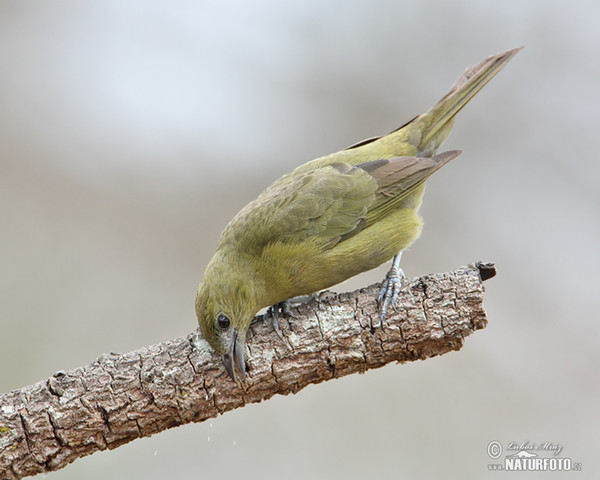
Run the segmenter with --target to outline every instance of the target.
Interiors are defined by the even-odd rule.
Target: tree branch
[[[190,422],[200,422],[249,403],[265,400],[276,394],[294,393],[308,385],[383,366],[388,363],[421,360],[460,349],[466,336],[488,325],[483,304],[483,281],[495,274],[494,264],[478,264],[461,268],[451,273],[430,275],[406,281],[399,297],[399,308],[387,318],[384,327],[380,329],[376,299],[379,285],[339,295],[328,293],[320,299],[293,309],[291,318],[282,318],[283,341],[275,335],[271,325],[259,321],[253,324],[248,334],[248,378],[243,385],[236,385],[227,375],[218,357],[196,331],[186,336],[128,353],[103,355],[91,364],[68,372],[59,371],[45,381],[0,395],[0,479],[14,479],[59,469],[78,458],[99,450],[112,449],[130,441]]]

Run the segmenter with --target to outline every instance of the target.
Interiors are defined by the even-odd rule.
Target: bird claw
[[[315,293],[311,294],[296,296],[279,303],[273,305],[268,308],[267,313],[263,318],[270,317],[274,329],[281,340],[283,337],[279,324],[279,315],[282,314],[287,317],[292,316],[291,308],[292,304],[302,304],[308,302],[314,298],[318,298],[318,294]]]
[[[380,313],[381,328],[383,328],[388,309],[390,306],[395,309],[397,302],[398,296],[402,286],[405,275],[402,269],[393,265],[388,272],[384,281],[378,298],[378,302],[381,306]]]
[[[281,313],[285,316],[291,315],[290,307],[288,301],[284,301],[277,304],[270,306],[267,311],[267,315],[271,317],[272,324],[275,331],[279,338],[283,340],[283,336],[279,324],[279,314]]]

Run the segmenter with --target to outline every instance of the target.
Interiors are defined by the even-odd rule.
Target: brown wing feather
[[[364,169],[376,180],[378,186],[375,201],[369,209],[366,219],[368,225],[383,217],[392,210],[426,180],[429,176],[463,152],[456,150],[446,152],[430,157],[397,157],[387,160],[378,160],[357,166]]]

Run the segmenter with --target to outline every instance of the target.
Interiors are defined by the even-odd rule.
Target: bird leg
[[[378,301],[381,307],[380,316],[381,322],[380,326],[383,327],[389,306],[395,308],[400,290],[402,286],[402,282],[405,276],[404,272],[400,267],[400,263],[402,255],[402,250],[392,259],[392,265],[386,276],[379,294]]]

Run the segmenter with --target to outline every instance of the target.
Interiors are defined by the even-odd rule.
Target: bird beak
[[[245,357],[245,335],[240,336],[237,330],[233,333],[233,340],[229,352],[225,353],[222,358],[223,363],[227,372],[234,382],[237,382],[236,371],[237,370],[241,379],[244,380],[246,376]]]

